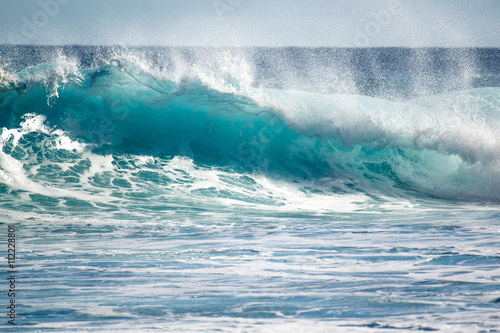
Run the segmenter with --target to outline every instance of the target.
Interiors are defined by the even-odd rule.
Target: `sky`
[[[320,47],[500,47],[500,0],[0,0],[0,44],[101,45],[160,46],[270,46],[274,47],[293,46]]]

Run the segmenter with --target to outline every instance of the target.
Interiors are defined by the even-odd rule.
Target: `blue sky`
[[[500,0],[174,0],[0,0],[0,44],[81,44],[104,45],[241,46],[326,46],[330,47],[377,46],[401,46],[412,47],[433,46],[456,47],[465,46],[500,47]]]

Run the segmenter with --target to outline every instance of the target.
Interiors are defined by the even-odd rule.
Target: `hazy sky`
[[[72,44],[127,45],[162,45],[185,46],[207,45],[216,46],[359,46],[443,46],[447,47],[466,46],[500,47],[500,0],[0,0],[0,44]]]

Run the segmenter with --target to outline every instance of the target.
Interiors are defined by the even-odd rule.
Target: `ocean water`
[[[16,225],[16,326],[9,324],[7,295],[9,271],[7,256],[1,258],[3,318],[0,322],[1,332],[393,332],[397,331],[500,332],[500,49],[171,48],[55,47],[0,45],[0,225],[2,253],[7,253],[8,225]]]

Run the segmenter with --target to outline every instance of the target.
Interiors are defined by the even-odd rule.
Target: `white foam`
[[[11,89],[15,85],[17,81],[15,76],[1,68],[0,66],[0,91],[5,90]]]
[[[8,142],[15,148],[23,136],[30,133],[42,133],[48,135],[52,141],[51,146],[55,149],[60,149],[71,150],[79,153],[83,153],[86,147],[84,144],[71,140],[62,130],[52,130],[45,126],[46,117],[42,115],[27,114],[23,116],[24,120],[19,129],[9,129],[3,128],[0,137],[1,142],[0,151],[0,181],[15,189],[27,191],[33,193],[54,197],[67,197],[90,201],[94,200],[103,201],[107,200],[105,196],[98,197],[94,196],[92,198],[87,194],[80,191],[69,190],[52,185],[47,185],[40,182],[36,182],[30,179],[30,174],[35,175],[38,169],[47,162],[36,165],[28,171],[25,168],[23,162],[16,159],[3,151],[5,146]],[[88,152],[87,156],[94,161],[94,169],[90,168],[90,173],[95,169],[104,169],[111,170],[110,163],[111,158],[102,157]],[[61,165],[61,169],[68,170],[72,165],[64,161]]]

